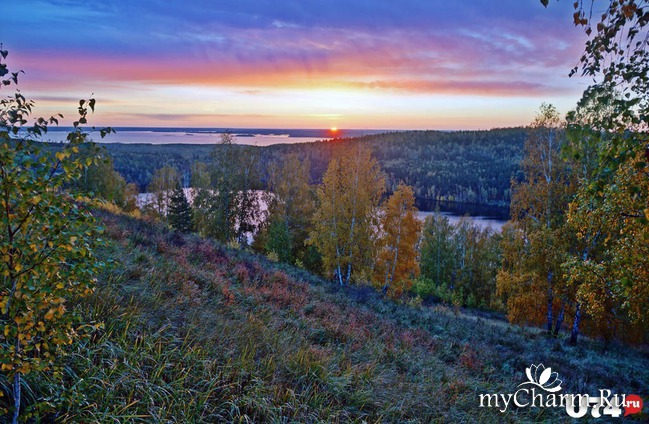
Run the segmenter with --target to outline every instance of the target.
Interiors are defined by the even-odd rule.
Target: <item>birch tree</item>
[[[147,189],[151,194],[152,197],[150,205],[158,216],[167,223],[167,217],[171,195],[173,191],[179,183],[179,174],[175,168],[169,166],[165,166],[156,170]]]
[[[258,156],[254,148],[234,145],[234,137],[228,132],[222,134],[219,142],[215,146],[208,164],[197,164],[192,171],[192,185],[196,192],[194,207],[194,219],[197,230],[203,235],[213,237],[223,242],[235,242],[244,247],[247,243],[247,234],[255,231],[260,220],[261,214],[259,199],[255,190],[259,185],[258,164]]]
[[[577,287],[579,300],[601,334],[608,338],[618,336],[636,341],[649,340],[647,309],[638,306],[646,302],[649,279],[645,271],[648,267],[646,247],[649,239],[649,190],[647,186],[649,153],[649,6],[646,1],[628,0],[582,0],[574,3],[574,24],[583,28],[588,38],[582,56],[570,75],[580,73],[593,81],[585,91],[571,122],[570,133],[582,139],[576,146],[584,146],[584,141],[593,141],[578,159],[585,159],[587,153],[594,152],[595,160],[578,160],[586,171],[582,173],[578,193],[570,206],[568,219],[577,236],[580,251],[574,253],[564,265],[572,284]],[[584,108],[590,101],[596,108]],[[550,0],[540,0],[547,8]]]
[[[332,159],[324,176],[322,185],[316,190],[319,204],[314,215],[312,229],[308,242],[317,247],[322,256],[323,269],[341,285],[365,279],[369,279],[376,249],[376,232],[377,226],[376,215],[379,202],[385,187],[385,181],[377,162],[372,156],[370,149],[360,144],[344,149],[339,157]]]
[[[401,183],[386,202],[380,221],[381,234],[379,238],[380,251],[378,255],[374,278],[375,283],[383,292],[394,298],[398,298],[412,286],[412,279],[419,275],[419,267],[417,255],[417,245],[421,235],[422,223],[416,216],[417,210],[414,204],[415,200],[412,188]]]
[[[539,114],[529,129],[529,135],[524,147],[524,157],[520,165],[525,179],[512,182],[512,199],[511,210],[513,225],[518,230],[510,230],[510,236],[504,239],[503,251],[512,257],[503,257],[504,265],[497,279],[499,292],[508,298],[508,311],[510,320],[520,322],[532,319],[533,324],[542,324],[544,320],[547,332],[558,331],[563,323],[566,308],[572,305],[572,298],[568,292],[561,266],[567,255],[564,214],[574,189],[567,164],[560,156],[560,150],[565,141],[564,128],[556,109],[549,105],[542,105]],[[525,297],[527,305],[521,304],[521,296]],[[543,318],[538,311],[544,311]]]
[[[14,95],[0,100],[0,270],[0,369],[11,383],[13,402],[12,411],[0,408],[0,414],[17,424],[21,413],[27,412],[21,395],[25,377],[37,373],[46,373],[55,378],[61,378],[61,364],[58,359],[66,352],[65,347],[87,334],[94,326],[81,321],[80,314],[69,306],[72,301],[93,293],[96,276],[104,264],[94,258],[94,248],[100,241],[96,222],[87,208],[81,202],[81,197],[73,195],[68,189],[76,186],[85,169],[98,162],[98,155],[87,154],[83,160],[78,156],[81,149],[88,146],[86,133],[79,127],[87,123],[87,114],[95,108],[95,99],[81,100],[78,108],[79,116],[61,149],[57,151],[46,150],[37,140],[47,132],[48,125],[57,124],[60,116],[47,119],[37,118],[33,126],[28,126],[34,104],[17,90]],[[0,78],[9,72],[4,61],[8,53],[0,48]],[[6,79],[0,80],[0,88],[17,83],[19,72]],[[51,404],[39,398],[35,407],[52,408]],[[100,131],[102,137],[113,131],[108,128]]]

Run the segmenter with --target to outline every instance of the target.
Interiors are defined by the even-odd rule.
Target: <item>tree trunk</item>
[[[21,372],[16,372],[14,379],[14,410],[12,418],[12,424],[17,424],[19,419],[21,400]]]
[[[576,307],[574,322],[573,323],[571,333],[570,344],[575,345],[577,342],[577,340],[579,332],[579,327],[581,316],[580,308],[580,304],[581,303],[577,302]]]
[[[345,285],[344,284],[342,276],[342,273],[340,265],[339,264],[336,268],[335,273],[335,277],[338,279],[340,287],[341,286]]]
[[[558,335],[564,320],[564,316],[565,306],[562,301],[562,303],[561,308],[558,315],[554,331],[554,337],[556,338]]]
[[[553,321],[553,297],[552,280],[553,276],[552,271],[549,271],[547,276],[548,284],[548,292],[547,315],[547,330],[550,335],[552,333]]]

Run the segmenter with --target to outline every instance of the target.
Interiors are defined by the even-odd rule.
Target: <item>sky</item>
[[[19,86],[23,95],[36,101],[36,115],[45,116],[60,112],[72,123],[78,99],[94,96],[98,104],[90,124],[120,126],[264,128],[483,129],[530,124],[542,102],[554,104],[563,114],[573,108],[588,82],[568,75],[581,55],[585,39],[581,29],[572,26],[572,1],[552,1],[546,10],[538,0],[269,0],[21,0],[2,5],[4,19],[0,31],[0,42],[10,52],[7,61],[11,70],[24,70]]]

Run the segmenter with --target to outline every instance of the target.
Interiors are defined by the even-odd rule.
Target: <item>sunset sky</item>
[[[439,129],[478,129],[529,124],[542,101],[554,104],[564,113],[574,106],[588,81],[567,76],[582,53],[584,37],[572,24],[572,1],[552,1],[547,10],[536,0],[276,0],[186,1],[170,0],[125,1],[21,0],[3,5],[4,20],[0,29],[0,41],[9,52],[9,68],[25,70],[19,85],[23,94],[37,101],[37,114],[47,116],[58,111],[72,119],[78,100],[94,93],[98,108],[90,123],[114,126],[308,128]]]

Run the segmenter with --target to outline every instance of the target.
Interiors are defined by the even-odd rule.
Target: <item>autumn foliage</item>
[[[411,187],[400,184],[385,204],[380,221],[381,234],[379,238],[379,251],[375,268],[374,281],[377,286],[392,297],[399,297],[411,288],[413,278],[419,275],[418,253],[417,249],[423,223],[416,216],[417,210],[414,205],[415,198]]]
[[[320,251],[326,275],[334,279],[342,286],[355,281],[368,281],[376,250],[376,230],[378,205],[385,188],[385,183],[378,164],[367,147],[359,145],[349,149],[340,157],[332,159],[324,176],[322,185],[317,190],[319,205],[314,214],[309,242]]]
[[[17,90],[13,96],[0,100],[0,255],[0,364],[2,373],[13,381],[13,403],[12,422],[17,422],[21,411],[21,395],[24,375],[45,371],[56,378],[60,377],[60,358],[70,344],[95,326],[91,323],[81,322],[77,313],[70,305],[74,300],[88,296],[93,292],[97,272],[103,264],[95,258],[95,246],[100,242],[96,223],[90,212],[68,188],[76,186],[85,169],[96,163],[97,156],[87,155],[83,158],[78,155],[81,147],[88,147],[86,141],[87,135],[78,126],[86,123],[86,115],[95,108],[95,99],[81,100],[78,107],[79,117],[61,149],[53,152],[44,150],[42,145],[33,141],[47,132],[48,125],[58,123],[58,116],[49,119],[37,118],[33,126],[28,126],[34,104]],[[17,84],[18,73],[13,73],[11,79],[4,80],[0,86]],[[0,51],[0,68],[7,68],[2,61],[7,55],[7,51]],[[35,407],[53,407],[44,402]],[[26,418],[34,411],[23,411]],[[102,136],[112,130],[106,129],[101,131]]]

